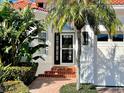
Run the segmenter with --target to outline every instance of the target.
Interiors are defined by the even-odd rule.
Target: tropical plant
[[[9,81],[3,82],[1,86],[2,86],[4,93],[30,93],[29,90],[29,89],[22,81],[16,80],[14,81]]]
[[[27,61],[31,61],[32,58],[37,59],[40,57],[41,58],[43,57],[37,56],[33,57],[32,55],[40,48],[42,47],[46,47],[46,45],[44,44],[39,44],[33,47],[29,45],[33,40],[38,39],[40,39],[37,36],[40,31],[44,31],[44,29],[43,24],[42,24],[34,18],[34,16],[33,12],[28,5],[25,9],[19,10],[17,10],[13,9],[13,8],[9,2],[4,2],[0,4],[0,57],[2,62],[7,65],[7,64],[16,65],[18,64],[23,56],[27,58]],[[41,40],[43,40],[42,38]]]
[[[78,92],[76,89],[76,83],[68,83],[70,84],[63,85],[60,89],[60,93],[97,93],[96,86],[92,84],[88,83],[80,84],[80,89]]]
[[[78,69],[77,70],[78,75],[77,76],[77,88],[79,91],[80,75],[80,64],[81,46],[81,29],[85,27],[88,23],[92,29],[93,29],[95,36],[100,32],[98,28],[100,23],[101,24],[104,25],[107,30],[110,36],[111,35],[115,33],[116,33],[117,29],[121,24],[119,20],[117,18],[114,10],[109,1],[110,0],[48,0],[48,8],[49,12],[48,19],[48,23],[52,24],[53,28],[61,32],[63,28],[63,26],[67,23],[73,23],[75,30],[77,34],[78,41],[77,66]]]

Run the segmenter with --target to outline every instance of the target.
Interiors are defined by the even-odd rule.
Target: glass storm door
[[[72,64],[74,59],[73,60],[74,56],[73,58],[74,53],[73,46],[74,39],[74,35],[72,34],[61,34],[61,41],[60,48],[61,46],[60,51],[60,63],[63,64]]]

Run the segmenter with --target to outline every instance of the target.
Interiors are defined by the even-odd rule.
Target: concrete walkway
[[[31,85],[29,87],[31,93],[59,93],[59,89],[64,85],[70,83],[76,82],[76,80],[75,79],[71,79],[59,78],[47,78],[43,77],[45,78],[39,77],[34,81],[33,81]]]
[[[52,78],[38,77],[37,79],[32,82],[32,83],[29,87],[31,93],[59,93],[59,89],[64,85],[70,83],[76,82],[76,80],[75,79],[71,79],[59,78]],[[97,91],[98,89],[98,93],[124,93],[124,88],[98,88]]]

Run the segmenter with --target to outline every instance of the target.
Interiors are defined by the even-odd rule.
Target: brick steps
[[[53,66],[51,69],[51,71],[45,71],[44,74],[41,74],[38,76],[43,77],[50,77],[63,78],[76,78],[76,68],[74,66],[68,67],[70,66]]]
[[[38,76],[43,77],[49,77],[62,78],[75,78],[77,76],[75,75],[68,75],[70,74],[66,75],[54,75],[50,74],[52,75],[41,74]]]

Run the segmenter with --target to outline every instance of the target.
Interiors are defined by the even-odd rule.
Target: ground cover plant
[[[87,84],[81,84],[80,87],[79,91],[76,90],[76,83],[69,83],[71,84],[67,84],[61,87],[60,92],[61,93],[97,93],[95,86],[96,85],[85,83]]]
[[[5,93],[30,93],[28,87],[24,85],[24,83],[20,81],[6,81],[8,82],[4,82],[2,85],[4,92]]]

